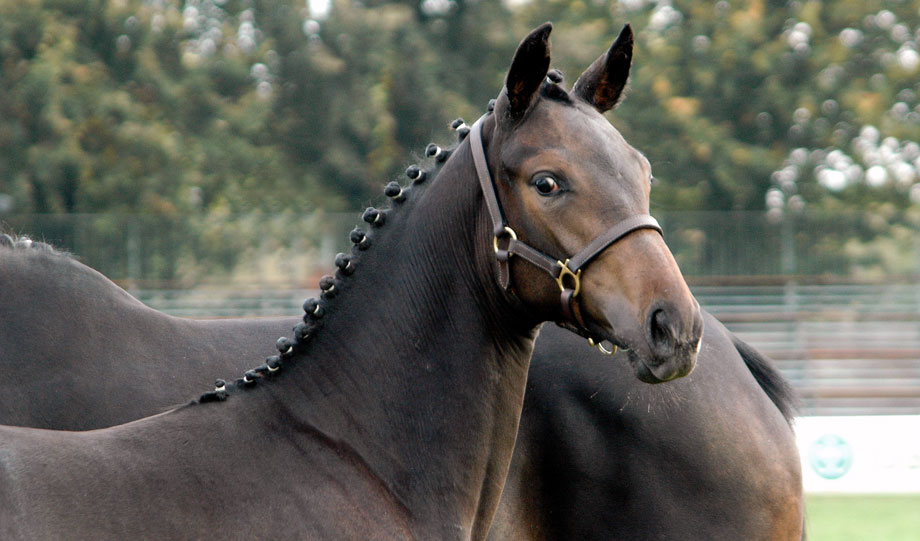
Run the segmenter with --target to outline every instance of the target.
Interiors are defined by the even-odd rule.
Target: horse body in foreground
[[[549,24],[532,32],[519,46],[492,114],[485,116],[426,186],[401,191],[391,212],[373,210],[364,215],[375,231],[355,234],[354,259],[344,258],[338,274],[321,281],[322,297],[291,338],[277,341],[280,353],[233,384],[205,394],[199,402],[125,425],[77,434],[13,427],[0,429],[0,538],[193,538],[217,535],[282,538],[483,538],[487,533],[510,462],[536,328],[541,321],[564,319],[590,336],[630,347],[629,362],[644,381],[664,381],[688,374],[695,362],[702,326],[698,308],[663,241],[646,217],[649,180],[648,164],[599,114],[614,105],[627,79],[632,40],[628,29],[568,92],[547,79]],[[559,266],[533,263],[534,254],[548,254],[559,254]],[[569,292],[565,315],[560,315],[558,283]],[[504,259],[496,259],[493,247],[507,246]],[[640,224],[622,233],[619,223]],[[564,266],[572,277],[558,281]],[[570,253],[578,264],[561,263]],[[506,223],[496,225],[494,208]],[[592,239],[610,239],[600,248]]]
[[[548,324],[540,332],[531,361],[519,432],[509,473],[490,536],[495,539],[618,539],[641,538],[720,539],[797,538],[783,529],[801,520],[801,493],[797,455],[790,427],[776,415],[791,416],[791,392],[778,373],[729,333],[717,320],[704,313],[705,331],[697,365],[691,376],[658,387],[637,382],[622,359],[602,356],[569,332]],[[47,250],[4,250],[0,242],[0,282],[11,286],[0,293],[0,370],[9,375],[22,371],[22,379],[6,377],[0,384],[0,424],[19,424],[69,430],[101,428],[151,415],[195,395],[216,373],[239,374],[251,367],[268,343],[300,320],[295,318],[273,322],[261,319],[196,322],[167,317],[142,305],[100,274],[65,255]],[[81,343],[38,355],[59,335],[58,306],[68,306],[82,324],[102,331],[76,333]],[[229,335],[247,338],[251,351],[241,351],[236,359],[213,356]],[[17,333],[6,332],[26,317],[29,325]],[[98,392],[97,388],[119,389],[127,395]],[[105,336],[121,335],[118,349]],[[232,369],[212,363],[234,361]],[[125,335],[136,327],[146,332]],[[157,356],[157,347],[171,353]]]

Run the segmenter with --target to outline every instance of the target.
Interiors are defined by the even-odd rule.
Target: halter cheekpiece
[[[594,337],[587,329],[581,314],[577,298],[581,290],[581,275],[584,267],[610,246],[636,230],[651,229],[662,233],[661,227],[655,218],[646,214],[632,216],[621,221],[596,238],[575,255],[563,261],[552,257],[518,239],[516,233],[507,223],[500,203],[495,185],[489,171],[481,135],[482,124],[488,113],[474,123],[469,134],[475,168],[493,226],[493,249],[499,264],[498,280],[503,289],[509,290],[511,286],[509,259],[513,255],[525,260],[548,273],[560,287],[561,317],[556,324],[588,339],[589,343],[610,356],[618,350],[615,344],[611,351],[603,347],[602,341]]]

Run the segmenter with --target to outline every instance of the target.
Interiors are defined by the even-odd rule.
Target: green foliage
[[[708,0],[543,0],[496,2],[454,0],[333,2],[329,11],[312,13],[304,0],[29,0],[0,3],[0,191],[12,197],[16,213],[92,213],[153,214],[175,225],[191,215],[201,224],[239,213],[353,209],[377,198],[384,181],[397,177],[430,140],[451,145],[446,124],[458,115],[473,121],[497,93],[515,45],[528,29],[546,20],[554,20],[553,63],[567,74],[568,84],[607,47],[627,20],[638,34],[628,99],[609,117],[631,143],[649,156],[659,182],[653,193],[653,210],[768,211],[774,225],[792,213],[859,212],[888,219],[887,227],[859,226],[824,241],[872,267],[903,266],[894,252],[909,244],[898,236],[915,229],[920,201],[920,57],[920,0],[746,0],[713,2]],[[219,266],[233,266],[233,257],[215,254]]]
[[[231,13],[207,1],[187,5],[181,14],[177,6],[134,1],[110,2],[99,0],[77,6],[68,2],[0,4],[0,141],[4,150],[0,160],[0,192],[12,194],[18,212],[53,213],[151,213],[177,217],[182,213],[312,207],[318,198],[317,178],[304,164],[292,163],[270,137],[270,98],[258,94],[250,69],[265,52],[254,37],[245,49],[237,45],[246,19],[252,19],[252,9]]]

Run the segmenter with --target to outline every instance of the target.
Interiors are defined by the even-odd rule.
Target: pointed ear
[[[548,72],[550,60],[549,35],[552,29],[552,24],[548,22],[534,30],[524,38],[518,47],[506,77],[505,87],[508,103],[507,114],[513,118],[518,118],[523,115],[531,104]]]
[[[633,35],[630,25],[626,24],[623,28],[619,36],[606,53],[593,62],[589,68],[579,77],[572,90],[575,94],[594,106],[599,112],[603,113],[613,108],[619,100],[626,85],[631,63],[633,44]]]

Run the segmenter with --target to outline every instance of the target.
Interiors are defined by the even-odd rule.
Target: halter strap
[[[473,124],[469,137],[475,167],[493,227],[493,248],[499,261],[498,282],[504,290],[510,290],[510,269],[508,265],[508,258],[510,254],[507,249],[510,245],[504,250],[499,249],[499,238],[508,237],[511,242],[517,237],[514,231],[507,225],[499,199],[487,165],[481,133],[482,124],[487,115],[484,115]]]
[[[663,233],[656,219],[649,215],[637,215],[624,219],[596,238],[574,256],[563,261],[552,257],[518,239],[513,229],[508,226],[498,197],[497,190],[489,171],[481,135],[482,125],[485,115],[472,124],[470,135],[470,145],[476,171],[493,227],[493,246],[499,265],[498,279],[502,289],[511,290],[511,282],[509,260],[512,255],[519,257],[545,271],[556,281],[561,290],[562,317],[557,324],[588,339],[590,343],[607,352],[586,328],[576,299],[580,291],[580,279],[583,268],[612,244],[638,229],[650,229]],[[504,240],[505,248],[499,246]]]

